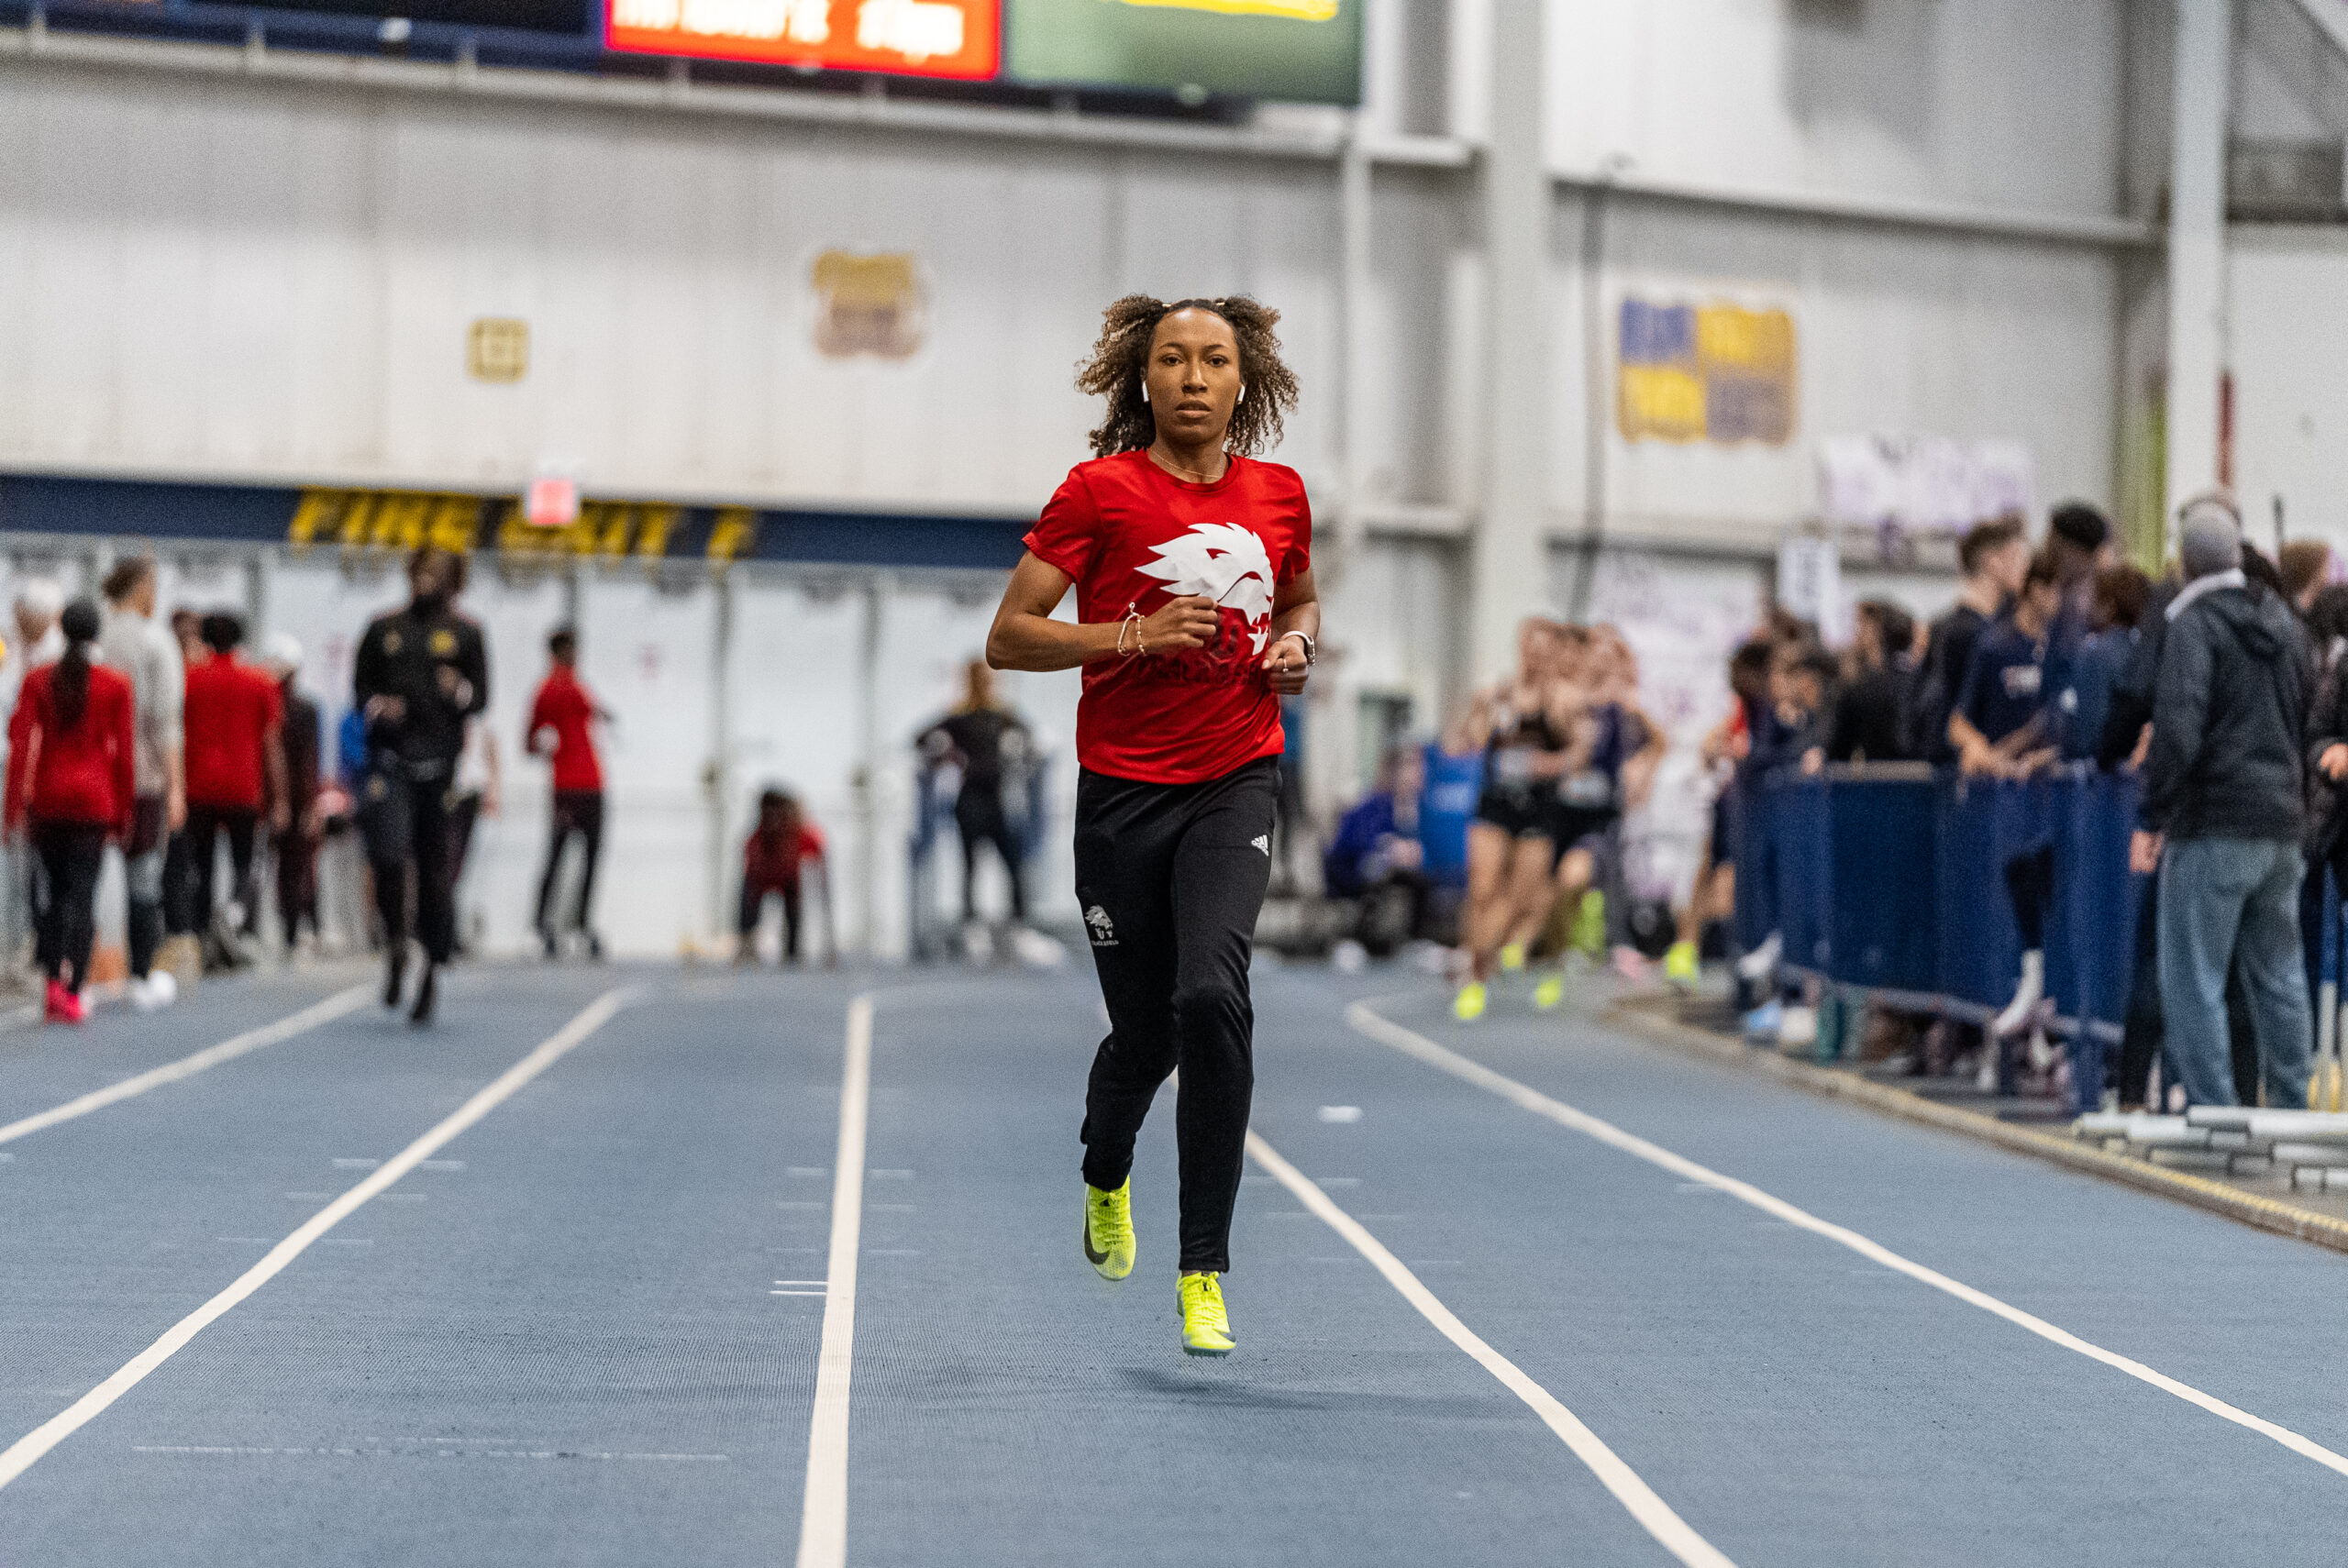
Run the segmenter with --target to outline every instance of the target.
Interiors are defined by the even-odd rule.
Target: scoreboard
[[[1001,24],[997,0],[607,0],[605,46],[615,50],[975,80],[991,79],[998,72]]]

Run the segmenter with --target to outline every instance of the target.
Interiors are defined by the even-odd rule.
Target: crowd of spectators
[[[1831,763],[1924,763],[1982,780],[2028,780],[2064,767],[2136,774],[2139,819],[2130,855],[2141,905],[2123,1046],[2097,1088],[2127,1110],[2152,1102],[2305,1105],[2324,876],[2342,886],[2348,855],[2348,587],[2331,584],[2332,553],[2320,541],[2292,541],[2271,558],[2246,541],[2231,502],[2210,495],[2181,509],[2176,557],[2159,580],[2119,558],[2108,521],[2084,503],[2058,507],[2035,547],[2018,517],[1978,524],[1959,543],[1960,589],[1954,605],[1921,629],[1899,604],[1874,599],[1857,607],[1852,646],[1836,657],[1808,625],[1782,618],[1732,661],[1736,709],[1707,748],[1723,762],[1723,797],[1733,804],[1779,768],[1816,773]],[[2055,866],[2051,841],[2007,854],[2001,879],[2024,950],[2010,1003],[1979,1024],[1877,1010],[1863,1057],[1904,1057],[1916,1073],[1973,1072],[1983,1089],[2009,1087],[2026,1071],[2054,1080],[2070,1068],[2050,1034],[2044,947]],[[1777,983],[1780,942],[1774,933],[1739,960],[1748,1033],[1790,1039],[1812,1026],[1796,987]],[[1735,829],[1716,827],[1714,855],[1732,879]],[[1697,915],[1722,912],[1727,898],[1699,881]]]
[[[2179,510],[2173,556],[2157,580],[2121,557],[2110,521],[2085,502],[2055,507],[2038,541],[2019,516],[1980,523],[1958,540],[1955,601],[1926,624],[1888,597],[1856,604],[1847,646],[1831,648],[1816,626],[1778,613],[1728,659],[1731,711],[1703,742],[1700,761],[1718,790],[1709,833],[1665,960],[1671,979],[1694,984],[1700,944],[1734,948],[1744,801],[1774,777],[1898,766],[1989,786],[2092,772],[2128,777],[2138,821],[2129,854],[2136,937],[2121,1051],[2077,1057],[2064,1052],[2044,958],[2057,870],[2052,835],[2002,847],[1999,882],[2023,951],[2001,1010],[1871,1009],[1860,1058],[2006,1091],[2028,1081],[2086,1104],[2306,1103],[2325,889],[2348,889],[2348,590],[2325,544],[2293,540],[2270,557],[2247,541],[2230,501],[2208,495]],[[1661,754],[1661,733],[1638,712],[1636,665],[1613,629],[1529,623],[1517,671],[1474,701],[1440,743],[1390,750],[1374,788],[1340,820],[1324,856],[1324,888],[1355,910],[1353,938],[1371,955],[1437,934],[1448,944],[1461,1018],[1480,1014],[1493,977],[1578,944],[1603,954],[1598,887]],[[1813,1023],[1773,931],[1733,955],[1747,1032],[1793,1043]],[[1555,1004],[1557,970],[1538,971],[1534,1005]],[[1585,786],[1596,809],[1578,812],[1571,790]],[[2097,1083],[2071,1083],[2074,1058]]]

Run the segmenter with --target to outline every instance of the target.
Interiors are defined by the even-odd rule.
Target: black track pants
[[[1180,1177],[1180,1269],[1227,1272],[1230,1225],[1241,1176],[1252,1090],[1252,1008],[1247,983],[1253,931],[1268,889],[1279,777],[1278,761],[1268,756],[1216,779],[1191,785],[1154,785],[1083,772],[1079,784],[1075,836],[1077,890],[1112,1026],[1091,1066],[1083,1130],[1085,1181],[1113,1190],[1131,1174],[1135,1140],[1157,1088],[1179,1066],[1181,1074],[1176,1110]]]
[[[604,800],[602,790],[558,790],[554,793],[548,844],[536,907],[535,928],[544,935],[558,930],[550,921],[552,902],[565,845],[575,833],[581,839],[584,856],[570,929],[584,931],[591,929],[590,912],[604,827]]]
[[[105,825],[34,819],[29,834],[43,873],[35,910],[37,960],[47,977],[62,981],[77,995],[83,988],[94,938],[94,902],[108,833]]]
[[[453,952],[455,925],[451,882],[449,797],[445,763],[422,778],[393,758],[378,767],[366,779],[360,818],[375,881],[376,899],[387,944],[399,944],[414,932],[434,965],[448,963]],[[411,925],[408,886],[411,865],[415,878],[414,922]]]

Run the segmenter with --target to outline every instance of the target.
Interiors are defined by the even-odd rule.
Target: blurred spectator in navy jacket
[[[1419,835],[1421,799],[1425,778],[1424,758],[1416,745],[1396,744],[1382,757],[1375,788],[1343,816],[1324,856],[1324,888],[1331,897],[1361,900],[1362,915],[1357,937],[1372,956],[1385,957],[1423,930],[1429,886],[1423,868],[1424,854]]]

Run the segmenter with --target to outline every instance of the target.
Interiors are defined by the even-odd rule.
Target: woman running
[[[1252,1095],[1251,935],[1268,888],[1282,733],[1278,698],[1304,690],[1321,618],[1310,565],[1311,511],[1299,475],[1252,455],[1276,443],[1298,390],[1273,332],[1279,314],[1246,297],[1163,302],[1134,294],[1113,304],[1077,386],[1107,398],[1107,418],[1090,436],[1096,458],[1073,469],[1028,536],[988,640],[988,663],[1000,669],[1084,668],[1075,840],[1077,888],[1111,1024],[1091,1067],[1083,1124],[1084,1253],[1103,1277],[1124,1279],[1135,1260],[1129,1180],[1136,1136],[1157,1089],[1179,1066],[1180,1304],[1185,1352],[1222,1356],[1235,1346],[1221,1290]],[[1077,624],[1050,618],[1072,583],[1078,590]]]
[[[1568,727],[1567,760],[1557,780],[1551,807],[1552,838],[1557,854],[1554,899],[1544,907],[1540,923],[1545,925],[1560,907],[1578,923],[1589,894],[1595,888],[1606,856],[1619,849],[1618,830],[1625,812],[1645,805],[1664,752],[1663,734],[1636,704],[1638,678],[1635,655],[1613,627],[1603,625],[1589,630],[1583,657],[1571,685],[1576,710]],[[1556,963],[1535,986],[1535,1007],[1553,1008],[1563,999],[1565,955],[1580,941],[1560,949]],[[1606,922],[1602,914],[1593,914],[1589,942],[1602,948]],[[1637,955],[1626,947],[1616,958],[1628,976]]]
[[[82,598],[66,606],[60,622],[67,649],[57,662],[36,668],[26,677],[10,720],[4,823],[10,841],[30,840],[43,871],[35,912],[38,959],[47,977],[45,1011],[48,1021],[81,1023],[85,1016],[82,997],[94,936],[94,897],[108,837],[129,844],[136,812],[133,688],[123,676],[93,663],[92,647],[101,629],[94,602]]]
[[[1469,1021],[1483,1015],[1495,963],[1512,971],[1523,966],[1524,945],[1513,936],[1531,912],[1551,907],[1550,878],[1555,861],[1550,799],[1567,761],[1570,695],[1555,678],[1561,640],[1556,624],[1529,618],[1519,631],[1519,667],[1512,679],[1488,695],[1479,707],[1485,755],[1483,784],[1468,835],[1468,887],[1463,944],[1468,972],[1453,1005],[1456,1017]]]

